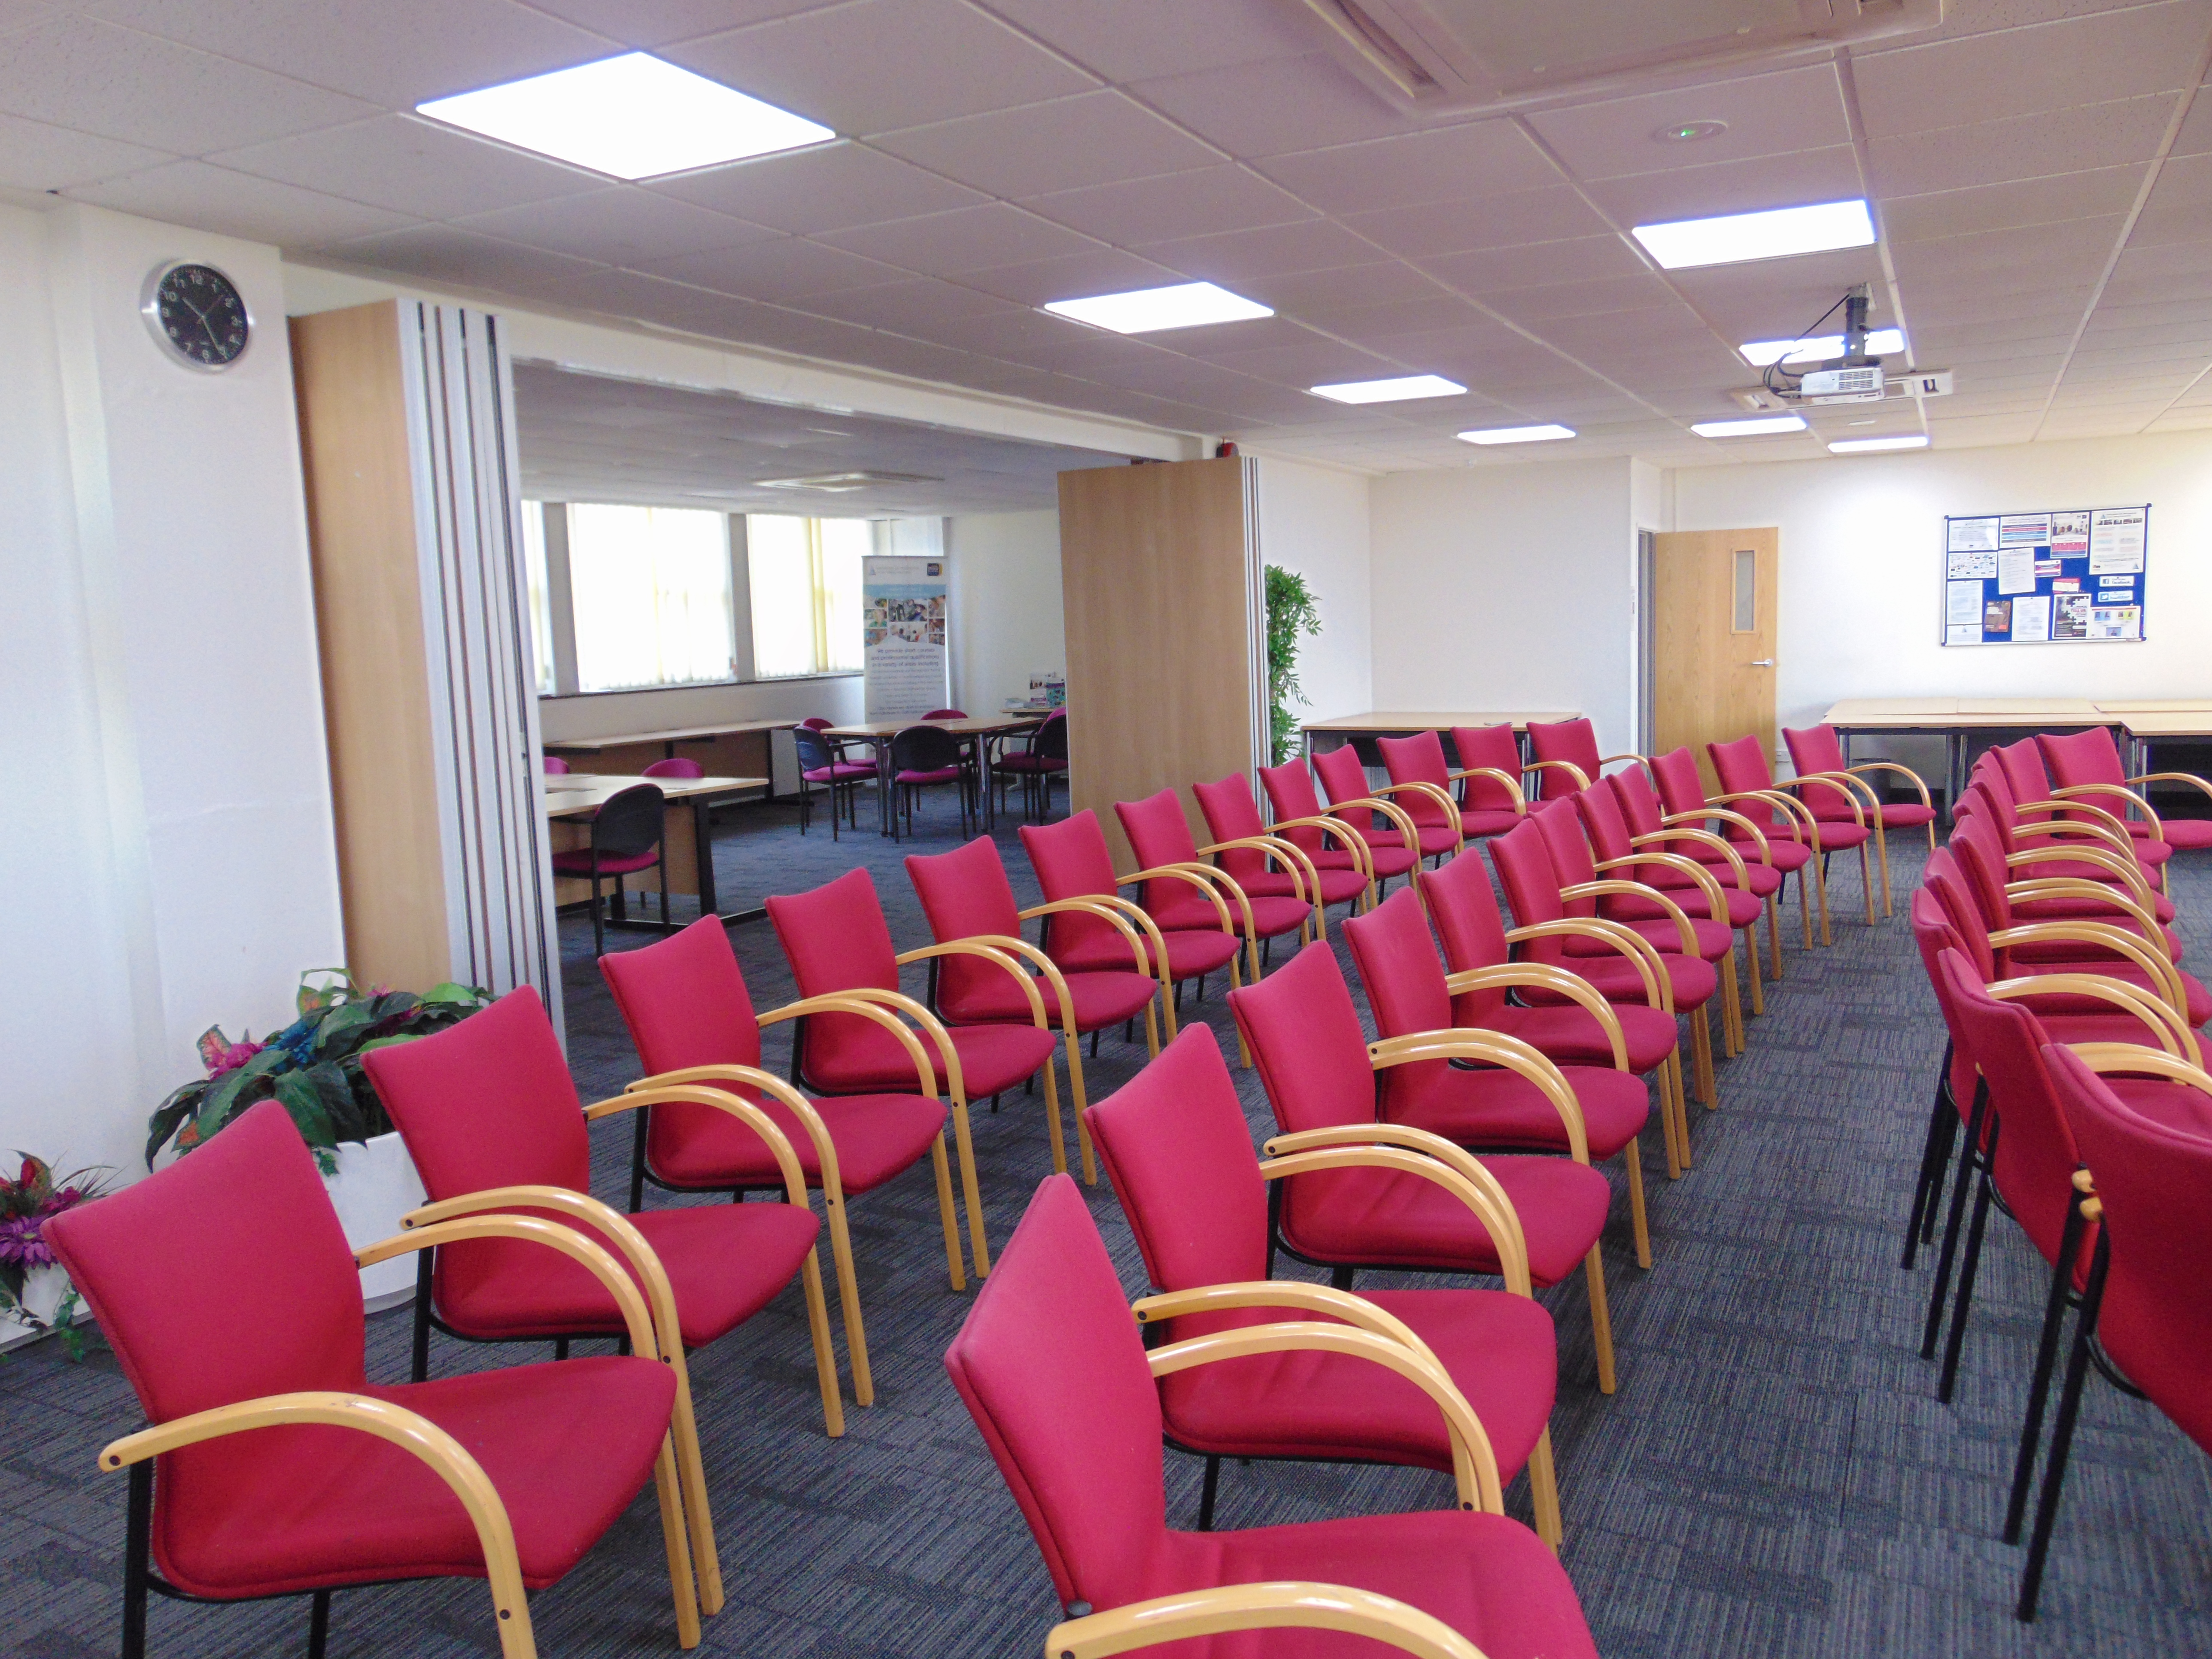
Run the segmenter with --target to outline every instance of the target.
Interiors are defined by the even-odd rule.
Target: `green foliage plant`
[[[1291,704],[1307,705],[1296,671],[1301,635],[1318,635],[1322,630],[1317,601],[1303,576],[1283,567],[1269,563],[1265,568],[1267,690],[1270,705],[1271,764],[1287,763],[1295,750],[1298,728]]]

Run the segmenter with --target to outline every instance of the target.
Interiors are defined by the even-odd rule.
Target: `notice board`
[[[1947,647],[2069,642],[2139,642],[2146,637],[2148,504],[2136,506],[1946,517],[1941,643]]]

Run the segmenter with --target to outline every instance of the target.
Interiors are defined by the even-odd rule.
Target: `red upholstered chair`
[[[1312,774],[1303,760],[1260,770],[1260,777],[1269,799],[1273,820],[1269,830],[1304,848],[1319,868],[1362,868],[1375,886],[1365,902],[1372,904],[1392,878],[1410,872],[1417,859],[1397,833],[1380,842],[1371,836],[1371,817],[1363,827],[1356,812],[1350,817],[1324,814]],[[1358,848],[1348,850],[1340,841],[1340,832],[1347,830],[1358,839]]]
[[[643,769],[641,775],[649,778],[666,778],[695,780],[707,775],[702,763],[687,757],[673,757],[654,762]]]
[[[406,1577],[483,1577],[505,1659],[535,1655],[526,1591],[556,1583],[619,1519],[648,1479],[655,1480],[683,1646],[699,1641],[697,1603],[672,1425],[683,1379],[682,1357],[617,1260],[586,1234],[543,1218],[498,1214],[449,1222],[351,1252],[312,1158],[280,1103],[258,1103],[190,1157],[124,1190],[47,1219],[42,1234],[96,1318],[150,1425],[103,1448],[100,1468],[130,1470],[122,1646],[126,1659],[143,1659],[149,1589],[216,1602],[311,1595],[310,1650],[322,1653],[333,1589]],[[441,1245],[537,1253],[593,1285],[640,1354],[509,1367],[426,1383],[382,1385],[368,1379],[358,1264]],[[372,1645],[404,1651],[406,1638],[388,1629]],[[711,1532],[700,1532],[703,1564],[712,1559]]]
[[[793,727],[795,751],[801,778],[800,822],[802,834],[805,833],[811,817],[812,786],[824,786],[830,793],[833,840],[839,838],[841,815],[857,828],[857,793],[861,785],[878,777],[877,765],[847,760],[841,747],[821,733],[830,722],[817,718]]]
[[[1007,780],[1018,780],[1024,787],[1025,816],[1041,823],[1049,813],[1051,785],[1054,778],[1065,778],[1068,771],[1067,723],[1064,708],[1051,711],[1028,738],[1024,748],[1002,754],[992,763],[991,774],[1002,794]]]
[[[541,757],[543,771],[548,775],[568,775],[572,769],[566,760],[556,756],[545,755]]]
[[[1874,832],[1866,821],[1864,809],[1855,800],[1849,802],[1854,817],[1850,821],[1820,821],[1796,793],[1805,781],[1794,779],[1778,784],[1772,777],[1767,751],[1756,735],[1748,734],[1729,744],[1708,743],[1706,748],[1723,793],[1718,799],[1724,803],[1788,801],[1794,809],[1799,828],[1808,833],[1816,854],[1811,863],[1821,917],[1824,944],[1831,942],[1826,880],[1827,858],[1836,851],[1860,850],[1866,919],[1869,927],[1875,922],[1873,875],[1868,848]]]
[[[1310,1284],[1269,1282],[1268,1179],[1276,1170],[1257,1160],[1236,1090],[1212,1031],[1194,1026],[1134,1079],[1085,1115],[1157,1292],[1133,1310],[1148,1338],[1175,1341],[1241,1331],[1285,1317],[1335,1319],[1401,1340],[1407,1334],[1435,1358],[1485,1424],[1504,1482],[1527,1465],[1540,1534],[1556,1548],[1560,1528],[1547,1424],[1557,1379],[1556,1338],[1549,1312],[1533,1301],[1525,1273],[1502,1291],[1466,1289],[1370,1291],[1365,1297]],[[1158,1386],[1167,1442],[1206,1459],[1198,1530],[1211,1530],[1223,1457],[1402,1463],[1451,1473],[1455,1457],[1448,1430],[1427,1396],[1342,1354],[1307,1352],[1258,1356],[1163,1376]]]
[[[2116,810],[2124,810],[2131,801],[2144,817],[2124,820],[2129,833],[2138,840],[2161,841],[2175,850],[2201,850],[2212,846],[2212,818],[2160,818],[2135,787],[2160,781],[2183,783],[2211,798],[2212,783],[2188,772],[2163,772],[2127,776],[2110,727],[2097,726],[2073,734],[2039,733],[2035,738],[2057,799],[2070,800],[2086,798],[2112,800]]]
[[[1509,937],[1526,960],[1563,969],[1590,981],[1615,1003],[1644,996],[1656,984],[1663,993],[1666,1011],[1688,1016],[1697,1097],[1711,1109],[1717,1104],[1708,1021],[1704,1012],[1719,988],[1719,976],[1711,965],[1696,954],[1662,954],[1647,939],[1625,924],[1571,915],[1542,831],[1533,821],[1492,842],[1490,853],[1516,927]],[[1617,954],[1569,956],[1568,945],[1586,940],[1610,940]],[[1675,1157],[1686,1169],[1690,1163],[1686,1121],[1677,1126]]]
[[[2107,1376],[2121,1374],[2201,1448],[2212,1451],[2212,1303],[2203,1292],[2212,1276],[2212,1218],[2203,1197],[2212,1188],[2212,1137],[2153,1120],[2130,1107],[2094,1069],[2090,1056],[2053,1044],[2043,1055],[2076,1145],[2087,1166],[2082,1208],[2099,1224],[2098,1239],[2069,1361],[2017,1610],[2021,1620],[2033,1620],[2070,1452],[2081,1391],[2093,1358]],[[2199,1072],[2187,1081],[2200,1096],[2212,1092],[2212,1080]]]
[[[1686,745],[1650,759],[1649,768],[1670,823],[1691,824],[1720,822],[1722,836],[1741,850],[1756,849],[1779,878],[1771,902],[1778,907],[1780,886],[1794,872],[1798,878],[1803,949],[1812,950],[1814,939],[1807,869],[1810,866],[1820,879],[1809,814],[1802,804],[1780,792],[1707,798],[1695,758]],[[1769,929],[1778,965],[1781,957],[1778,928]],[[1625,802],[1632,789],[1632,784],[1621,792]]]
[[[1443,1370],[1413,1347],[1370,1331],[1305,1320],[1218,1333],[1146,1352],[1105,1248],[1073,1182],[1054,1176],[1039,1190],[946,1356],[946,1368],[1022,1510],[1072,1623],[1054,1632],[1054,1651],[1105,1655],[1138,1641],[1233,1630],[1283,1596],[1285,1579],[1340,1586],[1306,1599],[1304,1620],[1340,1630],[1382,1629],[1404,1602],[1449,1626],[1425,1652],[1466,1659],[1476,1641],[1489,1659],[1595,1659],[1595,1652],[1565,1574],[1538,1536],[1503,1516],[1494,1455],[1481,1426]],[[1202,1364],[1297,1351],[1366,1358],[1421,1388],[1454,1431],[1457,1507],[1215,1533],[1171,1531],[1165,1520],[1159,1378]],[[1365,1644],[1322,1638],[1273,1637],[1261,1646],[1224,1634],[1174,1650],[1194,1659],[1231,1659],[1238,1655],[1350,1655]],[[1343,1602],[1370,1611],[1374,1623],[1359,1626],[1334,1612]],[[1109,1628],[1120,1641],[1079,1648],[1081,1633]],[[1465,1632],[1467,1650],[1450,1646],[1449,1632]]]
[[[2124,886],[2080,878],[2042,876],[2025,881],[2011,881],[2012,866],[1990,814],[1977,811],[1960,814],[1951,837],[1950,847],[1971,879],[1993,932],[2029,921],[2088,921],[2106,924],[2144,940],[2162,961],[2179,963],[2185,950],[2177,935],[2156,917],[2156,912]],[[2085,955],[2076,942],[2021,945],[2015,955],[2023,962],[2063,960]],[[2038,907],[2032,917],[2015,908],[2015,902]]]
[[[1599,1241],[1612,1198],[1608,1182],[1583,1162],[1535,1155],[1474,1156],[1427,1130],[1383,1121],[1377,1114],[1376,1073],[1423,1060],[1468,1058],[1510,1069],[1558,1102],[1572,1098],[1557,1069],[1521,1044],[1462,1030],[1380,1043],[1369,1049],[1350,993],[1330,948],[1316,941],[1264,982],[1231,994],[1231,1011],[1258,1066],[1280,1133],[1264,1148],[1271,1158],[1310,1154],[1285,1170],[1274,1199],[1275,1243],[1296,1259],[1330,1268],[1337,1288],[1350,1290],[1357,1269],[1507,1274],[1516,1241],[1478,1219],[1466,1194],[1438,1178],[1431,1164],[1441,1164],[1516,1217],[1531,1283],[1549,1287],[1584,1267],[1601,1390],[1614,1391],[1614,1362]],[[1358,1158],[1330,1156],[1351,1146],[1365,1149]],[[1405,1150],[1396,1159],[1376,1156],[1382,1147]]]
[[[939,1088],[951,1095],[971,1247],[979,1276],[989,1272],[989,1258],[965,1110],[970,1100],[998,1096],[1042,1074],[1047,1121],[1058,1168],[1065,1169],[1059,1097],[1052,1060],[1055,1041],[1032,978],[1010,954],[966,941],[896,952],[869,872],[858,868],[806,894],[769,896],[765,905],[803,1000],[853,996],[895,1009],[933,1035],[927,1054]],[[839,1007],[801,1015],[793,1029],[789,1081],[817,1095],[875,1094],[902,1087],[913,1073],[913,1044],[883,1025]],[[1030,1000],[1030,1021],[947,1027],[899,988],[902,966],[956,954],[996,965]]]
[[[1415,869],[1428,856],[1420,831],[1403,804],[1388,799],[1399,789],[1395,784],[1378,790],[1370,786],[1365,769],[1353,747],[1348,744],[1312,756],[1312,769],[1329,799],[1331,814],[1350,823],[1369,844],[1379,877],[1382,870],[1382,854],[1386,849],[1408,855],[1407,870]],[[1372,819],[1379,813],[1391,827],[1376,828]],[[1438,856],[1449,848],[1439,845]]]
[[[1528,965],[1510,970],[1525,983],[1540,983],[1565,997],[1606,1033],[1611,1050],[1606,1063],[1561,1065],[1537,1048],[1492,1028],[1455,1029],[1452,992],[1419,897],[1404,890],[1369,915],[1346,921],[1346,933],[1383,1049],[1395,1043],[1453,1042],[1472,1030],[1494,1043],[1552,1064],[1568,1090],[1566,1097],[1514,1071],[1443,1058],[1411,1060],[1381,1075],[1378,1106],[1383,1121],[1424,1128],[1463,1147],[1565,1153],[1583,1165],[1625,1157],[1632,1232],[1639,1265],[1649,1268],[1651,1259],[1638,1141],[1650,1114],[1649,1091],[1631,1066],[1619,1019],[1595,989],[1565,972]]]
[[[647,1073],[628,1089],[657,1097],[637,1113],[628,1208],[641,1211],[646,1182],[669,1191],[785,1192],[785,1178],[773,1150],[743,1121],[690,1097],[688,1087],[716,1089],[752,1103],[774,1121],[793,1151],[808,1187],[823,1191],[857,1401],[872,1404],[872,1382],[846,1212],[848,1199],[876,1189],[927,1155],[933,1162],[951,1280],[956,1291],[967,1284],[943,1134],[946,1116],[932,1067],[917,1046],[907,1091],[809,1100],[761,1068],[761,1026],[804,1016],[805,1003],[758,1017],[720,920],[708,916],[665,942],[601,957],[599,966]],[[855,999],[832,999],[838,1007],[903,1031],[896,1012]]]
[[[1459,764],[1452,776],[1460,782],[1459,805],[1462,831],[1468,837],[1485,839],[1508,830],[1526,815],[1527,806],[1522,785],[1522,766],[1518,739],[1511,724],[1499,724],[1478,727],[1455,726],[1450,733]]]
[[[2051,778],[2039,738],[2026,738],[2010,744],[1995,746],[1976,759],[1984,775],[1991,766],[2002,773],[2017,811],[2026,817],[2075,818],[2099,825],[2129,848],[2146,871],[2156,869],[2161,883],[2173,848],[2160,835],[2139,833],[2154,826],[2133,823],[2121,816],[2141,799],[2130,790],[2101,785],[2085,785],[2064,791]]]
[[[1444,757],[1441,736],[1432,730],[1399,738],[1378,738],[1377,748],[1391,784],[1380,793],[1402,805],[1419,832],[1424,856],[1439,858],[1457,853],[1466,841],[1453,787],[1454,776]]]
[[[1296,933],[1303,943],[1316,914],[1304,871],[1294,871],[1300,890],[1294,896],[1261,896],[1249,894],[1226,870],[1203,863],[1182,805],[1173,789],[1164,789],[1138,802],[1116,802],[1115,812],[1134,855],[1148,873],[1142,902],[1164,932],[1202,927],[1222,909],[1246,945],[1247,967],[1253,980],[1262,971],[1259,941]],[[1194,874],[1214,890],[1196,890],[1185,878]],[[1237,980],[1234,958],[1230,967],[1232,986]]]
[[[1558,799],[1598,781],[1603,767],[1617,761],[1637,761],[1644,757],[1634,754],[1600,755],[1592,722],[1585,717],[1555,722],[1529,722],[1527,726],[1533,757],[1527,769],[1539,774],[1539,800]]]
[[[404,1219],[410,1227],[487,1212],[551,1212],[614,1253],[649,1290],[666,1297],[681,1340],[678,1352],[717,1340],[767,1306],[797,1277],[802,1283],[827,1433],[842,1435],[842,1406],[815,1244],[818,1231],[796,1155],[773,1120],[757,1106],[718,1090],[688,1086],[631,1094],[581,1107],[556,1036],[533,988],[525,986],[435,1036],[364,1053],[363,1065],[418,1170],[429,1201]],[[626,1335],[622,1308],[587,1272],[506,1238],[444,1243],[419,1268],[412,1358],[415,1382],[427,1376],[430,1326],[471,1342],[554,1342],[556,1359],[574,1340]],[[771,1150],[783,1179],[784,1204],[695,1206],[622,1214],[590,1197],[590,1122],[672,1099],[714,1107],[743,1122]],[[679,1376],[675,1431],[696,1538],[707,1536],[706,1497],[687,1385]],[[702,1543],[702,1601],[710,1613],[721,1605],[719,1566]]]
[[[1835,730],[1824,724],[1808,728],[1783,730],[1800,787],[1799,797],[1818,823],[1841,825],[1850,819],[1853,805],[1859,805],[1872,829],[1881,864],[1885,917],[1892,914],[1892,896],[1886,837],[1888,829],[1924,828],[1931,851],[1936,844],[1934,823],[1936,816],[1924,781],[1907,767],[1892,761],[1877,761],[1846,767]],[[1894,772],[1908,779],[1919,797],[1917,802],[1885,803],[1878,788],[1863,775]]]
[[[904,863],[939,946],[974,944],[1022,962],[1025,982],[1009,976],[999,962],[950,948],[929,959],[932,1005],[952,1028],[996,1024],[1034,1024],[1033,1003],[1038,1000],[1063,1035],[1079,1129],[1086,1100],[1079,1037],[1090,1033],[1095,1056],[1098,1031],[1144,1017],[1149,1050],[1159,1051],[1152,1000],[1161,986],[1150,973],[1142,935],[1113,911],[1083,907],[1079,914],[1103,917],[1123,936],[1128,956],[1121,967],[1086,971],[1061,969],[1043,950],[1021,938],[1024,920],[1060,913],[1048,903],[1026,912],[1018,909],[995,842],[981,836],[950,854],[908,857]],[[1085,1139],[1081,1149],[1086,1182],[1097,1180],[1091,1149]],[[1057,1154],[1060,1133],[1056,1113],[1050,1126]]]
[[[1747,887],[1765,907],[1770,975],[1777,981],[1783,977],[1783,952],[1778,938],[1778,899],[1785,875],[1772,861],[1772,849],[1752,820],[1729,808],[1707,805],[1700,814],[1674,814],[1668,810],[1654,786],[1651,761],[1607,775],[1601,787],[1612,795],[1630,834],[1631,845],[1665,850],[1713,869],[1724,886]],[[1680,876],[1670,866],[1651,866],[1640,878],[1661,887]],[[1702,826],[1716,820],[1741,831],[1736,839],[1724,839]],[[1697,773],[1693,761],[1687,769],[1694,781]]]
[[[2054,803],[2024,810],[2017,805],[2003,769],[1988,752],[1974,763],[1956,816],[1984,817],[1996,829],[2007,855],[2008,868],[2027,878],[2074,878],[2114,885],[2162,922],[2172,922],[2176,912],[2171,897],[2158,890],[2155,878],[2141,856],[2151,845],[2128,836],[2123,823],[2099,809],[2075,803],[2064,807],[2065,817],[2052,816]],[[2058,900],[2025,900],[2023,915],[2051,915],[2074,913]]]
[[[1199,851],[1213,858],[1249,896],[1274,897],[1297,896],[1302,890],[1313,898],[1316,932],[1326,937],[1326,908],[1337,903],[1361,903],[1370,884],[1361,862],[1364,846],[1342,822],[1317,817],[1304,827],[1315,828],[1325,848],[1330,844],[1351,862],[1340,866],[1325,864],[1306,848],[1280,834],[1272,833],[1261,821],[1248,778],[1233,775],[1216,782],[1194,784],[1192,788],[1213,842]],[[1282,867],[1269,869],[1271,860]]]
[[[954,708],[944,708],[933,710],[921,717],[925,720],[964,720],[968,718],[964,710]]]
[[[1622,792],[1614,787],[1617,774],[1573,797],[1597,872],[1634,881],[1657,890],[1692,915],[1713,915],[1712,895],[1719,895],[1728,924],[1741,933],[1746,951],[1752,1013],[1764,1014],[1757,924],[1766,908],[1741,854],[1721,839],[1694,830],[1668,831],[1641,851],[1621,806]],[[1664,913],[1638,896],[1613,894],[1600,903],[1601,913],[1622,920],[1650,921]],[[1711,866],[1668,848],[1697,844],[1717,853],[1727,862]]]

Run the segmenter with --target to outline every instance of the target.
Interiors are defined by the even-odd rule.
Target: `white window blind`
[[[526,500],[521,504],[522,540],[526,565],[527,599],[532,624],[537,684],[539,695],[551,695],[556,690],[550,596],[544,529],[544,503]]]
[[[733,611],[726,518],[714,511],[574,503],[568,507],[568,557],[573,598],[579,690],[586,692],[726,680],[735,676]]]
[[[861,659],[862,557],[870,549],[871,530],[868,520],[815,519],[779,514],[749,514],[746,522],[754,646],[754,672],[762,678],[860,671]]]

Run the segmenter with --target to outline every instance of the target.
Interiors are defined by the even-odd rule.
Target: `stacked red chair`
[[[1795,779],[1778,783],[1773,779],[1767,750],[1754,734],[1725,744],[1709,743],[1706,746],[1722,789],[1721,801],[1765,802],[1779,810],[1785,805],[1809,840],[1815,854],[1812,863],[1822,921],[1823,944],[1830,942],[1826,875],[1828,858],[1835,853],[1856,848],[1860,855],[1866,919],[1869,926],[1875,924],[1875,885],[1869,848],[1875,830],[1866,821],[1865,810],[1856,799],[1847,801],[1852,817],[1823,822],[1794,792],[1808,785],[1805,779]]]
[[[1755,850],[1784,883],[1792,873],[1797,875],[1803,948],[1811,950],[1814,939],[1808,870],[1821,885],[1824,942],[1828,942],[1825,921],[1825,886],[1809,819],[1800,804],[1780,793],[1727,794],[1709,799],[1693,755],[1686,745],[1650,759],[1649,769],[1669,819],[1687,823],[1721,823],[1721,836],[1742,850]],[[1781,956],[1776,929],[1769,932],[1778,964]],[[1770,902],[1779,904],[1779,885]]]
[[[1678,814],[1668,811],[1653,783],[1655,762],[1647,762],[1607,776],[1601,786],[1613,798],[1629,833],[1630,845],[1665,850],[1711,868],[1724,884],[1747,888],[1765,905],[1771,978],[1783,977],[1784,955],[1779,939],[1778,900],[1786,873],[1774,863],[1771,846],[1751,819],[1729,808],[1707,805],[1700,811]],[[1673,866],[1657,866],[1638,878],[1662,887],[1679,877]],[[1716,821],[1741,833],[1725,839],[1703,826]],[[1804,938],[1810,943],[1809,908]]]
[[[1522,769],[1518,740],[1510,723],[1486,726],[1451,728],[1451,737],[1461,766],[1452,775],[1460,784],[1459,808],[1462,831],[1469,839],[1485,839],[1505,832],[1527,815],[1527,803],[1522,784]]]
[[[1269,799],[1273,822],[1270,830],[1301,847],[1319,868],[1363,868],[1374,886],[1366,902],[1370,904],[1382,896],[1392,878],[1408,876],[1418,860],[1406,839],[1412,825],[1401,811],[1381,802],[1373,808],[1387,816],[1395,811],[1401,828],[1383,837],[1372,826],[1373,812],[1324,813],[1311,773],[1303,761],[1261,769],[1260,776]],[[1338,839],[1346,831],[1357,838],[1357,848],[1345,848]]]
[[[1380,793],[1401,804],[1419,832],[1425,856],[1456,853],[1463,848],[1466,836],[1454,787],[1456,780],[1445,758],[1440,736],[1436,731],[1425,731],[1401,738],[1380,738],[1376,742],[1390,784]]]
[[[1841,826],[1852,821],[1855,805],[1872,826],[1881,866],[1884,916],[1893,915],[1890,866],[1887,848],[1887,832],[1894,830],[1923,829],[1931,851],[1936,844],[1934,824],[1936,815],[1924,781],[1911,769],[1893,761],[1875,761],[1847,766],[1836,731],[1824,724],[1808,728],[1783,730],[1795,772],[1802,786],[1798,795],[1818,824]],[[1917,793],[1917,802],[1887,802],[1867,774],[1901,774]]]
[[[1304,943],[1316,917],[1315,898],[1307,872],[1293,866],[1289,872],[1295,884],[1291,894],[1273,896],[1249,894],[1226,870],[1203,862],[1181,801],[1173,791],[1164,789],[1139,801],[1116,803],[1115,812],[1133,853],[1146,874],[1142,902],[1164,932],[1200,927],[1224,910],[1233,929],[1245,941],[1248,973],[1255,981],[1261,972],[1261,944],[1295,933]],[[1236,983],[1237,971],[1232,957],[1231,982]],[[1194,877],[1201,885],[1194,890],[1188,879]]]
[[[1411,815],[1411,803],[1391,797],[1419,793],[1400,786],[1372,787],[1355,748],[1347,744],[1313,756],[1313,770],[1329,799],[1331,813],[1349,819],[1375,848],[1389,848],[1412,853],[1414,869],[1432,857],[1441,859],[1457,848],[1457,831],[1443,822],[1433,822],[1425,831]],[[1372,817],[1379,815],[1388,822],[1389,828],[1374,827]]]
[[[1248,779],[1235,775],[1215,782],[1194,784],[1193,790],[1213,842],[1199,852],[1213,858],[1246,894],[1257,897],[1298,896],[1301,890],[1311,896],[1317,936],[1326,936],[1326,909],[1336,904],[1360,905],[1367,899],[1370,882],[1361,861],[1364,846],[1342,823],[1319,817],[1301,827],[1319,830],[1323,848],[1313,850],[1263,824]],[[1322,861],[1331,850],[1351,860],[1344,865]]]

